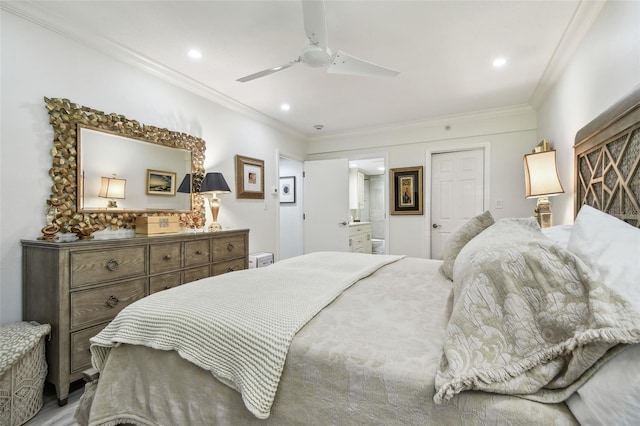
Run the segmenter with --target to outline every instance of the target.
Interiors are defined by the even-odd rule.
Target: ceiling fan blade
[[[288,68],[292,66],[300,60],[296,60],[288,64],[271,68],[255,73],[246,76],[238,79],[235,81],[242,82],[246,82],[266,76],[274,73]]]
[[[396,77],[400,72],[389,68],[388,68],[368,62],[338,50],[333,59],[327,71],[329,73],[362,76]]]
[[[326,52],[328,45],[324,1],[322,0],[303,0],[302,3],[305,34],[312,44],[319,46]]]

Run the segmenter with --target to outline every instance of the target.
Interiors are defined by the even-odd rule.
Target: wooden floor
[[[69,396],[67,405],[60,407],[58,405],[54,387],[47,383],[44,389],[44,403],[42,408],[37,415],[27,422],[24,426],[78,426],[73,417],[76,408],[79,400],[84,390],[84,381],[75,382],[71,387],[71,392]]]

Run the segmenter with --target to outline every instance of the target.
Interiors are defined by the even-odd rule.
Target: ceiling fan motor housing
[[[301,58],[302,62],[312,67],[316,68],[323,67],[329,64],[331,60],[331,54],[320,47],[315,45],[310,45],[303,48],[301,54]]]

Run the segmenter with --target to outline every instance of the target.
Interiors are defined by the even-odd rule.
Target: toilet
[[[372,253],[375,254],[384,254],[385,250],[385,241],[386,240],[382,239],[373,238],[372,241]]]

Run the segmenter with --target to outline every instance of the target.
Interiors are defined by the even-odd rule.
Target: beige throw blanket
[[[593,278],[589,268],[574,254],[556,245],[544,236],[533,219],[503,219],[484,231],[467,244],[456,259],[453,271],[454,285],[454,303],[446,334],[441,361],[436,376],[436,404],[448,400],[458,393],[470,389],[514,395],[541,402],[562,402],[593,373],[598,366],[625,347],[620,344],[640,342],[640,316],[624,298]]]
[[[161,350],[174,350],[183,358],[202,368],[209,370],[222,382],[239,391],[247,408],[258,418],[268,418],[275,396],[289,346],[295,334],[323,308],[354,283],[385,265],[399,260],[403,256],[377,256],[347,253],[319,252],[278,262],[266,268],[240,271],[202,280],[151,295],[127,307],[99,334],[91,339],[92,363],[101,371],[111,347],[120,343],[142,345]]]

